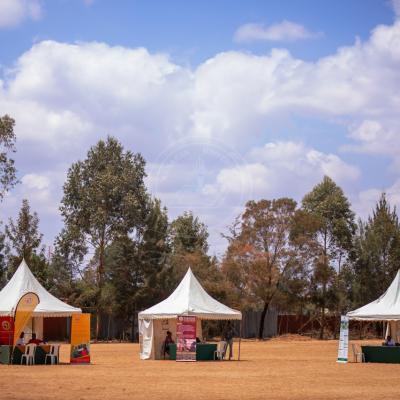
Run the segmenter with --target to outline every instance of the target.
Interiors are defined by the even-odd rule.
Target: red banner
[[[177,319],[177,344],[176,361],[196,361],[196,317],[192,316],[179,316]]]
[[[14,322],[12,317],[10,316],[0,316],[0,345],[13,345],[14,327]]]

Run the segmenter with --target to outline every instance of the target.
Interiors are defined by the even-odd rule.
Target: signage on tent
[[[15,345],[23,329],[26,325],[33,312],[40,301],[38,295],[32,292],[28,292],[21,297],[15,309],[14,324],[14,336],[13,345]]]
[[[339,348],[338,353],[338,357],[337,362],[343,363],[347,363],[348,359],[348,348],[349,326],[349,318],[345,316],[341,316],[340,331]]]
[[[176,361],[196,361],[196,317],[192,316],[179,316],[177,320],[177,344]]]
[[[13,322],[13,318],[9,316],[1,316],[0,319],[0,345],[13,345],[14,326]]]
[[[72,316],[71,337],[71,350],[70,361],[71,363],[80,364],[90,363],[90,314],[75,314]]]

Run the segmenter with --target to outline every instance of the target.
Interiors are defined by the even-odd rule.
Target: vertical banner
[[[196,361],[196,317],[192,316],[178,316],[177,323],[177,330],[176,334],[177,338],[177,344],[176,361]]]
[[[342,363],[347,363],[348,361],[348,347],[349,325],[349,318],[345,316],[341,316],[340,331],[339,348],[338,353],[338,357],[337,362]]]
[[[14,347],[20,335],[24,328],[27,324],[32,314],[36,307],[40,303],[39,298],[36,294],[32,292],[28,292],[21,297],[15,309],[14,318],[14,334],[13,345]]]
[[[78,364],[90,363],[90,314],[72,314],[71,339],[71,349],[70,362]]]
[[[9,316],[1,316],[0,319],[0,345],[13,345],[14,335],[14,324],[13,317]]]

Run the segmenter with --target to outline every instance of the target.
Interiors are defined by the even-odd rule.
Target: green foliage
[[[270,305],[280,294],[281,287],[286,276],[291,274],[298,267],[290,238],[293,218],[295,214],[296,204],[294,200],[286,198],[272,200],[249,201],[239,223],[231,228],[232,235],[229,239],[229,246],[223,262],[223,270],[229,280],[235,288],[239,298],[247,299],[248,305],[263,309],[260,322],[259,339],[263,338],[264,319]]]
[[[31,213],[28,200],[24,199],[22,202],[22,207],[15,222],[9,218],[9,222],[5,227],[5,250],[7,265],[8,279],[12,276],[23,259],[30,265],[35,275],[42,284],[47,287],[49,286],[49,277],[47,261],[44,254],[44,248],[39,249],[43,236],[39,231],[39,219],[36,212]]]
[[[310,233],[315,242],[318,256],[314,262],[314,266],[310,284],[310,300],[321,311],[321,326],[320,337],[323,338],[326,308],[342,310],[342,305],[340,300],[342,296],[339,289],[343,287],[340,274],[342,265],[348,260],[352,247],[352,240],[355,230],[354,214],[350,208],[350,204],[340,187],[331,179],[325,176],[320,184],[315,186],[311,192],[304,196],[302,203],[303,210],[311,215],[316,222]]]
[[[13,153],[16,151],[15,146],[16,136],[14,132],[15,121],[7,115],[2,116],[4,117],[0,117],[0,200],[2,200],[6,192],[15,186],[17,182],[15,164],[13,159],[9,157],[9,152]]]
[[[96,301],[99,319],[105,282],[105,250],[114,241],[129,234],[138,235],[142,230],[146,216],[148,197],[144,183],[145,171],[145,162],[142,156],[123,149],[122,145],[114,138],[108,137],[106,141],[101,140],[93,147],[89,151],[85,160],[74,163],[68,171],[67,181],[64,186],[64,195],[62,200],[61,211],[65,224],[65,231],[61,239],[67,243],[59,243],[60,251],[63,246],[65,248],[59,253],[70,261],[82,259],[83,254],[92,248],[96,255],[96,263],[93,274],[94,282],[97,287]]]
[[[353,305],[358,306],[369,302],[377,298],[383,294],[394,278],[400,265],[400,226],[397,214],[396,209],[391,207],[387,200],[386,195],[382,194],[372,214],[365,223],[360,220],[355,242],[355,261],[353,265],[351,281],[351,290]]]

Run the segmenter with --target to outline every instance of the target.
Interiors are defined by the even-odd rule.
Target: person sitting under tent
[[[29,341],[28,344],[34,344],[38,345],[44,343],[43,340],[39,339],[36,337],[36,333],[32,333],[32,337]]]
[[[384,344],[386,346],[395,346],[395,341],[391,338],[390,334],[389,337],[388,335]]]
[[[167,333],[166,337],[164,341],[163,348],[163,353],[165,358],[165,354],[168,354],[169,357],[170,353],[170,344],[171,344],[175,343],[173,339],[172,338],[172,333],[169,331],[167,331]]]
[[[16,345],[23,345],[25,344],[25,340],[24,336],[25,336],[24,332],[22,331],[16,343]]]

